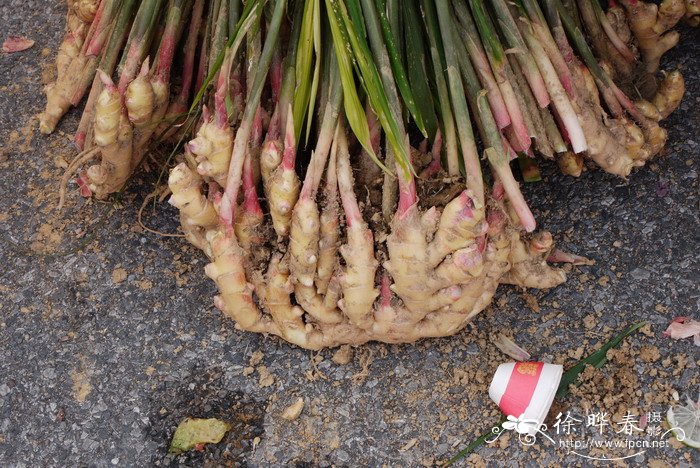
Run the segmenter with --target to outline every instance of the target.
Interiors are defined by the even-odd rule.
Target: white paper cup
[[[497,404],[504,414],[517,418],[521,423],[516,426],[517,432],[535,434],[546,417],[558,388],[563,372],[563,366],[537,362],[512,362],[500,365],[493,377],[489,390],[489,396]]]

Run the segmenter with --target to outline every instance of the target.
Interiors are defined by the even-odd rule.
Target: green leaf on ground
[[[185,418],[178,426],[174,434],[169,450],[170,453],[179,454],[191,450],[196,447],[206,444],[215,444],[221,441],[225,435],[231,428],[229,424],[214,418],[207,419],[193,418]]]

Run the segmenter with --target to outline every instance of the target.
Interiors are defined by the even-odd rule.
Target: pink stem
[[[397,163],[396,166],[396,171],[398,179],[399,191],[399,198],[397,210],[397,215],[401,217],[405,216],[411,207],[417,204],[418,199],[416,189],[415,179],[413,173],[404,171]],[[409,145],[407,134],[405,144]]]
[[[217,90],[214,97],[216,122],[219,128],[224,128],[229,125],[228,115],[226,107],[226,98],[229,92],[229,82],[231,61],[231,57],[228,55],[222,66],[222,68],[218,76],[218,81]]]
[[[370,143],[373,151],[376,155],[379,151],[379,147],[381,138],[381,132],[382,128],[377,116],[372,109],[370,105],[368,100],[366,104],[366,108],[365,110],[369,128],[370,132]]]
[[[163,35],[158,53],[158,61],[155,74],[159,77],[162,82],[167,83],[170,81],[170,73],[173,61],[177,39],[178,25],[176,24],[171,24],[166,29]]]
[[[432,160],[430,164],[424,169],[420,175],[421,179],[428,179],[439,173],[442,169],[441,157],[442,143],[443,143],[441,133],[439,128],[435,136],[435,140],[431,151],[432,155]]]
[[[611,25],[603,13],[600,19],[600,23],[604,31],[610,40],[613,45],[624,59],[630,63],[634,62],[636,58],[625,42],[621,39],[617,33]]]
[[[507,128],[511,123],[511,118],[504,98],[493,73],[493,71],[481,43],[469,36],[466,44],[469,50],[469,55],[476,70],[481,83],[487,91],[487,98],[497,125],[499,129]]]
[[[639,125],[646,126],[648,122],[645,116],[641,113],[630,99],[626,96],[624,92],[617,87],[613,82],[610,87],[614,95],[622,106]]]
[[[268,141],[273,141],[279,139],[281,132],[281,114],[278,106],[276,106],[270,121],[266,135],[265,140]]]
[[[139,43],[135,40],[131,45],[127,53],[127,57],[124,63],[124,67],[121,72],[118,86],[120,93],[124,93],[129,84],[135,77],[138,66],[138,60],[140,57],[140,50]]]
[[[559,114],[555,107],[552,107],[550,110],[552,115],[559,130],[561,135],[564,142],[571,146],[571,140],[566,125]]]
[[[391,307],[391,300],[392,296],[391,287],[391,282],[390,278],[387,274],[383,274],[381,279],[380,294],[380,301],[381,307]]]
[[[252,213],[259,215],[262,215],[262,210],[259,201],[254,179],[254,174],[250,151],[249,151],[244,162],[242,186],[244,194],[244,199],[243,208],[245,212]]]
[[[293,119],[289,118],[287,122],[284,143],[284,149],[281,163],[281,167],[286,170],[294,170],[295,166],[297,150]]]
[[[102,20],[105,6],[108,0],[102,0],[99,5],[85,39],[81,51],[81,55],[89,56],[88,49],[89,51],[91,47],[92,39],[100,27]]]
[[[509,81],[506,79],[499,85],[512,123],[508,130],[512,130],[512,137],[510,140],[511,144],[516,151],[526,151],[531,145],[531,141],[529,132],[525,123],[522,111],[515,95],[515,91]]]
[[[251,147],[258,147],[262,144],[263,124],[263,111],[262,106],[259,105],[254,116],[253,120],[253,124],[251,134]]]
[[[535,218],[526,202],[517,182],[513,175],[509,164],[494,164],[492,166],[511,204],[522,225],[526,232],[531,232],[535,230],[536,226]]]
[[[573,85],[573,78],[571,72],[565,63],[564,59],[547,27],[534,22],[532,24],[540,43],[549,57],[554,67],[562,85],[570,99],[575,97]]]
[[[548,256],[547,261],[553,263],[570,263],[574,265],[591,265],[595,264],[595,262],[585,257],[580,256],[563,251],[558,249],[554,249]]]

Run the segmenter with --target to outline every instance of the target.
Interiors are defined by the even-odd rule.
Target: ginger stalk
[[[489,62],[478,35],[478,32],[469,12],[464,4],[460,2],[453,2],[453,6],[461,24],[456,27],[465,46],[482,85],[488,92],[487,96],[495,119],[499,129],[504,129],[511,124],[511,118],[498,85],[491,69]]]
[[[246,107],[238,130],[235,137],[226,183],[224,185],[225,189],[219,214],[226,223],[231,224],[235,216],[235,207],[241,183],[241,178],[245,157],[246,148],[252,131],[253,121],[259,106],[263,89],[272,59],[273,52],[277,45],[277,41],[286,4],[285,0],[276,0],[273,9],[273,13],[261,55],[260,63],[255,72],[253,83]]]
[[[83,44],[79,54],[67,65],[61,79],[47,86],[45,90],[47,100],[45,110],[39,115],[40,131],[45,134],[52,133],[61,117],[73,106],[78,104],[92,81],[98,65],[98,58],[106,41],[110,35],[110,26],[120,7],[120,2],[102,1],[97,11],[87,37]]]
[[[156,22],[160,15],[160,8],[162,4],[162,0],[150,0],[141,2],[137,12],[131,29],[129,35],[123,56],[118,68],[119,76],[118,89],[123,93],[126,89],[129,83],[133,80],[137,73],[148,52],[155,29]]]
[[[320,235],[318,247],[318,252],[317,269],[315,283],[317,290],[320,294],[325,294],[332,276],[336,268],[337,262],[336,256],[338,251],[339,237],[340,230],[339,219],[338,187],[337,182],[337,145],[336,151],[332,152],[330,158],[328,166],[324,194],[325,205],[322,211],[320,219]]]
[[[553,159],[554,155],[554,151],[547,135],[542,116],[543,109],[539,108],[535,98],[527,82],[520,65],[516,60],[510,57],[510,64],[513,71],[513,75],[519,89],[524,103],[523,108],[529,121],[528,127],[531,132],[531,136],[534,140],[534,144],[538,152],[548,159]],[[548,93],[546,98],[550,99]]]
[[[134,140],[134,153],[132,159],[132,170],[139,165],[148,148],[152,137],[167,111],[170,97],[170,76],[176,47],[179,41],[182,30],[181,24],[184,14],[184,8],[189,4],[187,0],[173,0],[170,4],[167,14],[165,26],[159,47],[153,72],[150,80],[154,95],[154,104],[150,122],[142,127],[136,129]]]
[[[459,136],[466,175],[466,184],[480,203],[484,203],[484,186],[480,163],[463,88],[456,47],[454,43],[453,19],[450,15],[446,3],[438,2],[437,13],[431,4],[424,2],[424,13],[428,27],[428,33],[431,43],[431,47],[435,46],[441,36],[444,46],[450,96],[453,102],[453,108]]]
[[[298,200],[301,183],[295,170],[296,152],[296,140],[293,119],[287,119],[287,128],[285,134],[285,145],[281,163],[270,176],[267,186],[268,201],[274,228],[279,237],[286,237],[289,233],[289,229],[292,217],[293,208]]]
[[[503,0],[495,0],[491,2],[502,32],[510,49],[515,52],[513,55],[519,66],[540,108],[545,108],[550,104],[551,100],[542,76],[532,55],[528,48],[515,20],[508,7],[507,3]],[[457,12],[459,16],[459,8]]]
[[[526,38],[526,42],[532,53],[540,49],[544,51],[550,62],[551,66],[556,72],[554,76],[557,76],[568,97],[573,99],[574,93],[574,88],[571,73],[564,59],[557,49],[557,45],[551,33],[543,14],[535,0],[523,0],[521,6],[525,8],[518,7],[520,13],[519,24],[521,28],[521,32]],[[538,62],[538,66],[544,79],[547,79],[547,73],[541,67],[541,63]],[[532,38],[536,41],[539,48],[533,48]],[[527,40],[527,33],[533,36]]]
[[[469,0],[470,7],[492,69],[510,116],[511,120],[511,130],[514,134],[514,138],[510,139],[510,143],[516,151],[527,151],[531,146],[530,135],[513,84],[508,75],[508,62],[504,51],[496,32],[492,26],[482,2],[473,0]]]
[[[535,229],[536,222],[512,174],[507,156],[502,141],[502,137],[498,130],[492,111],[485,96],[487,91],[481,91],[476,78],[476,72],[462,54],[456,54],[460,66],[467,92],[468,101],[473,113],[478,129],[487,148],[485,153],[496,175],[503,180],[509,198],[519,216],[522,225],[528,233]],[[452,32],[455,41],[457,38],[456,31]]]
[[[374,236],[362,217],[354,192],[353,179],[347,142],[342,123],[338,123],[333,145],[337,145],[337,176],[341,199],[346,221],[347,235],[347,242],[340,247],[340,252],[345,261],[345,269],[340,280],[343,292],[343,297],[339,304],[340,308],[349,319],[351,323],[361,328],[370,327],[372,306],[379,292],[374,287],[375,272],[379,264],[374,255]]]
[[[195,156],[198,163],[197,171],[205,177],[213,180],[225,187],[234,140],[233,131],[230,127],[224,99],[228,92],[229,80],[227,71],[219,74],[219,81],[215,98],[215,113],[212,117],[205,107],[202,118],[203,122],[195,138],[188,143],[188,148]],[[222,67],[224,71],[229,69],[234,54],[228,52]]]
[[[195,0],[191,15],[190,23],[187,37],[184,48],[184,62],[182,68],[182,75],[180,91],[169,105],[164,117],[164,121],[159,124],[156,134],[161,135],[163,140],[167,140],[177,131],[178,125],[174,122],[188,111],[188,107],[190,96],[192,92],[192,84],[194,79],[195,65],[195,60],[197,48],[197,41],[203,19],[204,0]]]
[[[525,17],[521,16],[519,24],[521,28],[521,32],[535,60],[544,80],[554,108],[566,131],[569,140],[575,153],[580,153],[588,149],[588,141],[581,125],[569,97],[573,95],[573,89],[571,83],[571,74],[568,70],[564,76],[572,90],[568,92],[562,81],[560,81],[561,69],[555,69],[550,56],[545,50],[542,43],[534,34],[535,28],[534,23],[529,22]]]
[[[133,145],[133,131],[123,106],[121,95],[109,76],[100,71],[100,77],[103,83],[104,88],[97,101],[95,111],[94,137],[96,145],[101,155],[101,164],[91,166],[86,172],[87,182],[86,188],[97,198],[104,198],[108,195],[120,189],[126,181],[131,171],[131,157]]]
[[[257,190],[255,185],[252,156],[252,151],[248,151],[244,165],[243,174],[243,203],[241,208],[237,213],[234,225],[235,232],[241,246],[246,252],[252,252],[263,244],[264,239],[260,231],[264,216],[258,198]]]

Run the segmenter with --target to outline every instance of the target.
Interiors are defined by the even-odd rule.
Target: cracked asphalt
[[[498,420],[498,411],[486,395],[489,378],[499,363],[509,360],[490,344],[489,334],[504,330],[536,359],[569,365],[577,359],[577,347],[587,354],[622,327],[639,320],[648,320],[650,329],[627,340],[632,356],[642,356],[645,348],[658,350],[658,356],[610,365],[601,371],[614,380],[618,368],[626,368],[635,378],[640,410],[666,412],[672,391],[697,397],[700,354],[691,340],[673,341],[661,334],[674,316],[698,317],[700,272],[697,250],[700,233],[698,171],[700,167],[700,28],[682,30],[682,44],[665,57],[665,67],[682,66],[689,90],[679,110],[668,119],[669,141],[665,154],[624,181],[592,169],[577,179],[561,176],[552,164],[542,164],[545,181],[524,188],[542,228],[550,230],[561,247],[596,260],[596,265],[571,270],[567,284],[549,291],[522,291],[502,285],[493,304],[466,329],[455,337],[399,346],[372,344],[354,350],[354,359],[344,366],[332,362],[333,350],[314,355],[276,339],[240,332],[211,305],[215,287],[202,273],[206,258],[178,237],[163,237],[143,230],[137,223],[137,209],[153,186],[158,170],[139,175],[123,194],[108,203],[85,202],[72,189],[70,205],[59,214],[55,208],[61,160],[70,160],[74,154],[68,139],[80,116],[74,109],[50,138],[38,134],[33,116],[43,108],[42,75],[47,74],[63,31],[63,1],[7,0],[0,4],[0,31],[34,38],[36,45],[24,53],[0,56],[0,357],[0,466],[194,466],[295,464],[306,465],[432,465],[444,460]],[[582,458],[543,443],[529,449],[512,440],[481,448],[469,462],[511,466],[534,464],[586,464]],[[176,458],[166,453],[175,426],[186,416],[222,418],[235,427],[221,444]],[[676,446],[649,450],[632,460],[636,463],[698,466],[699,452]],[[176,212],[164,204],[145,209],[145,222],[153,229],[176,233]],[[281,412],[301,395],[306,403],[297,421],[282,420]],[[586,396],[573,395],[558,404],[560,409],[585,410]]]

